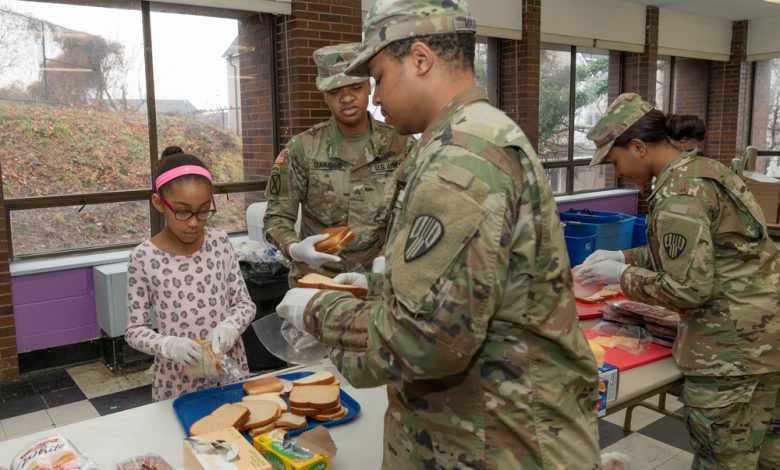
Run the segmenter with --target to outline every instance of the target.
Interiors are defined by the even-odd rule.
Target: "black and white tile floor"
[[[151,374],[146,371],[135,372],[127,374],[112,374],[100,361],[82,365],[32,374],[21,380],[0,385],[0,441],[116,412],[151,403]],[[686,431],[682,422],[641,407],[635,407],[632,420],[632,432],[626,434],[622,428],[625,411],[615,413],[599,420],[600,444],[603,451],[620,451],[632,458],[631,470],[653,469],[674,470],[689,469],[693,458]],[[680,410],[681,404],[671,396],[667,398],[667,409]]]

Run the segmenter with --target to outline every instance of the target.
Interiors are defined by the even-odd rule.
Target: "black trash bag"
[[[241,273],[244,279],[247,284],[262,285],[281,283],[286,283],[289,272],[289,268],[282,263],[278,262],[264,262],[258,263],[246,261],[239,261]]]

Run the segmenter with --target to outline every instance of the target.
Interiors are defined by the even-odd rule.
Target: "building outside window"
[[[202,159],[210,168],[217,184],[227,184],[260,180],[250,159],[245,161],[242,134],[248,132],[241,116],[242,88],[260,76],[241,72],[241,55],[254,52],[254,45],[242,40],[240,26],[256,18],[258,14],[138,1],[49,3],[14,0],[0,0],[0,131],[3,192],[9,214],[10,247],[15,258],[71,251],[84,251],[134,245],[160,231],[160,218],[148,202],[153,170],[160,152],[168,145],[178,145]],[[222,190],[216,195],[218,214],[209,224],[233,232],[245,230],[245,204],[261,196],[246,189],[232,194]],[[143,52],[148,41],[153,61]],[[143,26],[147,25],[151,34],[145,41]]]

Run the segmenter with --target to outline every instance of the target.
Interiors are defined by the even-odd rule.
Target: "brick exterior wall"
[[[750,111],[748,104],[749,68],[746,59],[747,33],[748,21],[738,21],[733,23],[730,59],[726,62],[711,62],[708,75],[707,108],[706,122],[707,126],[706,154],[728,165],[735,155],[740,155],[744,152],[746,140],[746,127],[747,115]]]
[[[0,383],[15,378],[19,376],[19,366],[17,352],[14,314],[12,305],[11,282],[7,236],[7,222],[5,218],[4,198],[0,194]],[[0,169],[0,182],[2,179],[2,173]]]
[[[523,0],[523,35],[521,41],[505,39],[499,40],[499,104],[502,110],[511,118],[518,123],[528,138],[532,146],[538,151],[539,131],[539,94],[541,10],[541,0]]]
[[[699,59],[691,59],[677,57],[675,61],[674,93],[673,98],[673,112],[676,114],[691,114],[699,116],[703,121],[706,117],[707,109],[707,95],[708,61]]]
[[[278,95],[280,118],[280,141],[283,146],[293,136],[308,129],[313,125],[328,119],[331,115],[320,91],[315,86],[317,71],[312,58],[313,52],[318,48],[339,43],[361,41],[362,23],[361,0],[294,0],[292,4],[292,16],[279,17],[276,30],[277,48],[277,66],[279,81]]]

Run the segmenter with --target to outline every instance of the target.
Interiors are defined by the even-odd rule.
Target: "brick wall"
[[[240,51],[239,58],[241,116],[242,124],[243,161],[245,180],[250,181],[267,180],[275,156],[273,115],[272,108],[273,79],[271,59],[272,16],[263,14],[240,21],[238,38]]]
[[[747,31],[748,21],[738,21],[733,23],[730,59],[726,62],[711,62],[708,75],[707,108],[706,122],[707,126],[706,154],[728,165],[734,156],[744,152],[746,137],[746,123],[749,110],[747,97],[749,81],[748,65],[746,61]]]
[[[499,81],[499,101],[501,109],[511,118],[517,122],[525,133],[534,149],[538,150],[539,130],[539,85],[541,13],[541,0],[523,0],[523,36],[521,41],[505,39],[499,40],[499,68],[500,72]]]
[[[675,61],[674,93],[673,98],[673,112],[676,114],[694,114],[705,120],[707,109],[707,93],[708,61],[699,59],[691,59],[677,57]]]
[[[312,57],[313,52],[320,47],[346,42],[357,42],[361,40],[362,23],[361,0],[294,0],[292,4],[292,16],[280,17],[276,29],[277,51],[277,64],[279,83],[280,140],[283,146],[292,136],[304,131],[313,125],[328,119],[331,114],[320,91],[316,89],[315,80],[317,73]]]
[[[14,313],[12,305],[11,282],[7,236],[7,222],[5,218],[4,199],[0,193],[0,382],[18,377],[19,373],[19,368],[17,352]],[[0,170],[0,180],[2,180],[2,174]]]

